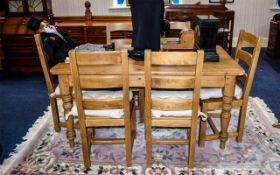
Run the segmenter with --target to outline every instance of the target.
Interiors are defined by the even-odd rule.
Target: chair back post
[[[200,91],[202,75],[203,62],[204,58],[204,51],[202,50],[198,50],[197,53],[196,67],[195,74],[195,81],[193,98],[192,117],[192,128],[193,126],[196,130],[196,125],[198,117],[199,104],[200,98]]]
[[[46,54],[43,49],[43,44],[41,39],[41,35],[39,34],[35,34],[34,37],[37,48],[38,53],[39,57],[43,72],[47,87],[49,95],[55,91],[50,70],[48,63],[48,58]]]
[[[144,60],[145,80],[145,113],[145,121],[147,121],[149,125],[151,125],[150,120],[151,122],[151,100],[152,102],[151,95],[151,62],[151,50],[145,50],[144,54],[145,62]]]
[[[127,50],[123,49],[121,50],[122,66],[122,73],[123,89],[123,101],[124,113],[126,120],[126,121],[130,121],[130,115],[129,117],[130,112],[129,103],[129,88],[128,73],[129,69],[128,64]]]
[[[110,44],[111,38],[111,32],[110,29],[111,31],[110,26],[112,25],[108,24],[106,26],[106,44]]]
[[[85,127],[84,118],[85,120],[84,113],[82,103],[81,104],[82,99],[82,95],[81,91],[80,80],[79,81],[80,74],[78,70],[77,58],[76,54],[78,53],[74,50],[70,50],[69,53],[70,63],[72,74],[74,87],[75,97],[76,101],[80,101],[78,102],[77,102],[78,120],[79,118],[80,127]]]

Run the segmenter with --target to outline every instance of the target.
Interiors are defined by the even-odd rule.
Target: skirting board
[[[262,47],[267,47],[268,43],[268,38],[263,37],[262,40],[263,40],[262,45]],[[238,37],[235,37],[233,38],[232,47],[236,47],[237,41],[238,41]]]

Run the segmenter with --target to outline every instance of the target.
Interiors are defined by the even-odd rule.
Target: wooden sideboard
[[[106,27],[107,23],[120,22],[126,22],[131,21],[131,17],[119,16],[97,16],[92,18],[92,20],[88,21],[86,21],[82,19],[77,17],[77,18],[73,17],[71,18],[67,17],[61,18],[54,18],[57,29],[59,31],[65,32],[78,43],[80,44],[87,43],[106,44]],[[125,31],[121,32],[116,32],[112,33],[112,38],[131,38],[131,32]]]
[[[202,4],[199,3],[195,4],[172,5],[168,6],[165,10],[165,17],[167,20],[174,21],[191,21],[191,25],[196,19],[196,15],[204,15],[208,16],[212,15],[216,17],[220,20],[219,29],[217,37],[217,44],[221,45],[229,54],[231,54],[234,23],[234,16],[235,12],[226,8],[225,5],[216,5]]]

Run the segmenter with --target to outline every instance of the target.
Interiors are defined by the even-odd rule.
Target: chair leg
[[[189,142],[189,151],[188,166],[189,168],[193,168],[194,167],[195,153],[196,137],[196,127],[194,126],[192,126],[191,131]]]
[[[70,148],[74,148],[75,144],[74,140],[75,138],[76,133],[75,135],[74,122],[74,118],[73,116],[69,116],[69,117],[66,123],[67,127],[67,140],[68,138]]]
[[[144,115],[145,115],[144,111],[145,97],[145,90],[143,89],[139,89],[139,94],[138,101],[140,116],[140,123],[143,123],[145,118]]]
[[[203,147],[205,146],[206,132],[206,125],[207,121],[202,121],[200,118],[200,123],[199,134],[199,138],[198,145],[199,147]],[[208,114],[208,107],[206,103],[202,103],[202,111],[204,114]]]
[[[145,131],[146,147],[146,164],[147,168],[150,167],[151,167],[152,163],[152,132],[151,134],[152,130],[150,122],[145,121]]]
[[[131,119],[132,133],[131,131],[132,137],[132,142],[133,144],[134,140],[136,136],[136,126],[137,128],[136,123],[136,107],[134,102],[134,106],[132,108],[132,114],[130,115],[132,115]],[[133,146],[133,145],[132,143],[132,148]]]
[[[129,122],[125,124],[125,141],[126,157],[126,161],[127,167],[131,167],[132,163],[132,146],[131,127],[130,123],[132,122],[128,121]]]
[[[236,142],[241,143],[242,141],[242,140],[244,133],[245,122],[247,110],[247,103],[245,104],[243,104],[240,110],[238,125],[237,131],[238,133],[238,135],[236,139]]]
[[[55,98],[50,98],[50,102],[51,108],[53,119],[54,128],[55,132],[60,132],[61,130],[59,116],[57,105],[57,102]]]
[[[88,130],[88,139],[90,140],[94,139],[95,134],[94,129],[95,128],[90,128],[86,129]],[[90,142],[89,141],[89,143],[90,143]]]
[[[86,128],[81,126],[80,124],[80,128],[81,140],[82,146],[83,156],[84,166],[86,169],[90,168],[91,164],[90,159],[90,146],[89,148],[90,142],[89,144],[90,140],[88,140],[88,136]]]
[[[198,146],[200,147],[204,147],[205,145],[206,130],[206,121],[203,121],[200,119],[199,138]]]

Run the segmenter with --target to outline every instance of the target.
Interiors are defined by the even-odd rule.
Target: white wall
[[[273,6],[275,0],[235,0],[235,4],[227,4],[227,7],[235,11],[234,42],[238,34],[240,29],[244,29],[254,33],[263,37],[264,39],[264,46],[266,46],[269,29],[269,23],[271,19],[275,13],[280,13],[280,10],[276,11],[271,9]],[[85,0],[53,0],[52,3],[55,16],[83,16],[85,9],[84,4]],[[94,15],[111,15],[130,16],[130,9],[112,9],[112,0],[89,0],[91,3],[91,10]],[[188,3],[195,3],[199,0],[183,0],[183,2]],[[202,3],[208,3],[208,0],[201,0]]]

